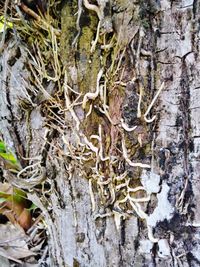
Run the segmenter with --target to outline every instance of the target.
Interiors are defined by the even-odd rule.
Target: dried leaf
[[[4,215],[14,224],[19,224],[22,228],[26,230],[30,228],[32,221],[30,210],[27,209],[27,201],[25,192],[19,189],[14,188],[8,184],[6,183],[0,183],[0,213]]]
[[[19,228],[9,223],[5,224],[7,225],[0,224],[0,255],[6,258],[14,261],[18,263],[22,264],[22,261],[19,260],[27,257],[34,256],[36,255],[36,254],[30,250],[28,248],[26,241],[27,238],[24,232]]]

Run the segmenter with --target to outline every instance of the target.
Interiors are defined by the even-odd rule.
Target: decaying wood
[[[199,238],[200,216],[198,208],[199,194],[199,144],[200,140],[199,99],[200,77],[199,38],[199,17],[200,7],[198,1],[142,1],[137,3],[126,0],[98,1],[98,6],[94,6],[92,1],[63,1],[61,16],[61,31],[60,50],[63,70],[55,68],[58,75],[45,87],[46,97],[40,91],[40,97],[27,98],[30,89],[31,72],[26,63],[30,58],[25,45],[13,38],[8,40],[1,56],[0,123],[0,131],[5,141],[18,157],[23,168],[39,163],[41,168],[46,168],[45,176],[41,182],[50,188],[48,198],[34,190],[35,184],[31,184],[31,190],[28,196],[43,212],[47,225],[50,266],[139,266],[200,266],[200,242]],[[22,99],[29,103],[30,109],[23,109]],[[16,177],[8,181],[20,187],[20,181],[16,182]],[[105,20],[109,22],[112,30],[105,30]],[[107,2],[108,9],[106,14],[102,13]],[[30,190],[27,186],[29,175],[25,180],[26,190]],[[55,51],[54,60],[59,60]]]

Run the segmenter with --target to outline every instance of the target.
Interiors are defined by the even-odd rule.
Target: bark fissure
[[[184,189],[186,193],[189,185],[189,180],[191,177],[190,172],[191,174],[190,168],[191,168],[189,160],[189,156],[190,150],[189,151],[190,135],[189,136],[191,127],[190,120],[190,91],[189,82],[188,84],[189,78],[187,72],[187,68],[185,60],[187,56],[184,56],[182,60],[182,72],[181,76],[183,77],[181,81],[180,80],[181,92],[182,92],[180,102],[180,109],[182,112],[182,120],[183,126],[182,124],[183,130],[183,153],[184,159],[183,163],[184,173],[185,184],[183,188]],[[186,200],[185,197],[185,193],[182,197],[182,205],[184,206]],[[191,191],[190,193],[190,198],[191,196]]]

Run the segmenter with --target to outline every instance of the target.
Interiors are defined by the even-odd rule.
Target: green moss
[[[89,14],[84,14],[84,16],[88,17],[86,25],[81,28],[80,38],[79,36],[77,51],[78,50],[76,54],[76,64],[78,71],[78,80],[79,88],[82,93],[85,93],[96,90],[96,83],[97,75],[99,71],[100,67],[100,53],[98,49],[95,50],[93,54],[92,55],[90,51],[91,49],[91,44],[94,39],[95,38],[98,21],[96,17],[92,16],[88,13]],[[90,22],[89,26],[88,22]],[[86,17],[85,20],[86,22]]]
[[[73,267],[79,267],[80,265],[80,264],[74,257],[73,262]]]
[[[73,15],[77,12],[77,1],[75,0],[71,0],[73,1],[66,1],[66,5],[62,8],[61,17],[61,31],[62,31],[60,43],[61,51],[61,56],[62,62],[64,66],[71,65],[73,65],[74,59],[74,49],[72,46],[73,41],[77,33],[76,26],[76,16]]]

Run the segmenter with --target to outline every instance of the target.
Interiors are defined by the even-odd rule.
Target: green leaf
[[[6,147],[4,142],[2,141],[0,141],[0,153],[6,152]]]
[[[5,20],[4,16],[0,16],[0,32],[3,32],[4,30],[4,24]],[[13,28],[13,23],[11,22],[6,21],[5,28],[5,29],[9,28]]]
[[[9,199],[7,198],[11,195],[9,194],[8,194],[2,191],[0,191],[0,198]]]
[[[1,204],[7,201],[7,199],[2,197],[0,199],[0,204]]]
[[[2,152],[4,153],[0,152],[0,156],[6,160],[14,164],[18,163],[17,162],[17,161],[13,155],[14,154],[12,154],[9,152],[6,153]]]
[[[7,161],[7,162],[12,164],[14,165],[13,167],[18,169],[20,165],[19,164],[17,160],[11,151],[7,148],[5,143],[1,140],[0,141],[0,157]]]
[[[17,188],[14,188],[13,196],[12,196],[14,201],[20,203],[26,202],[27,200],[27,198],[25,192]]]

